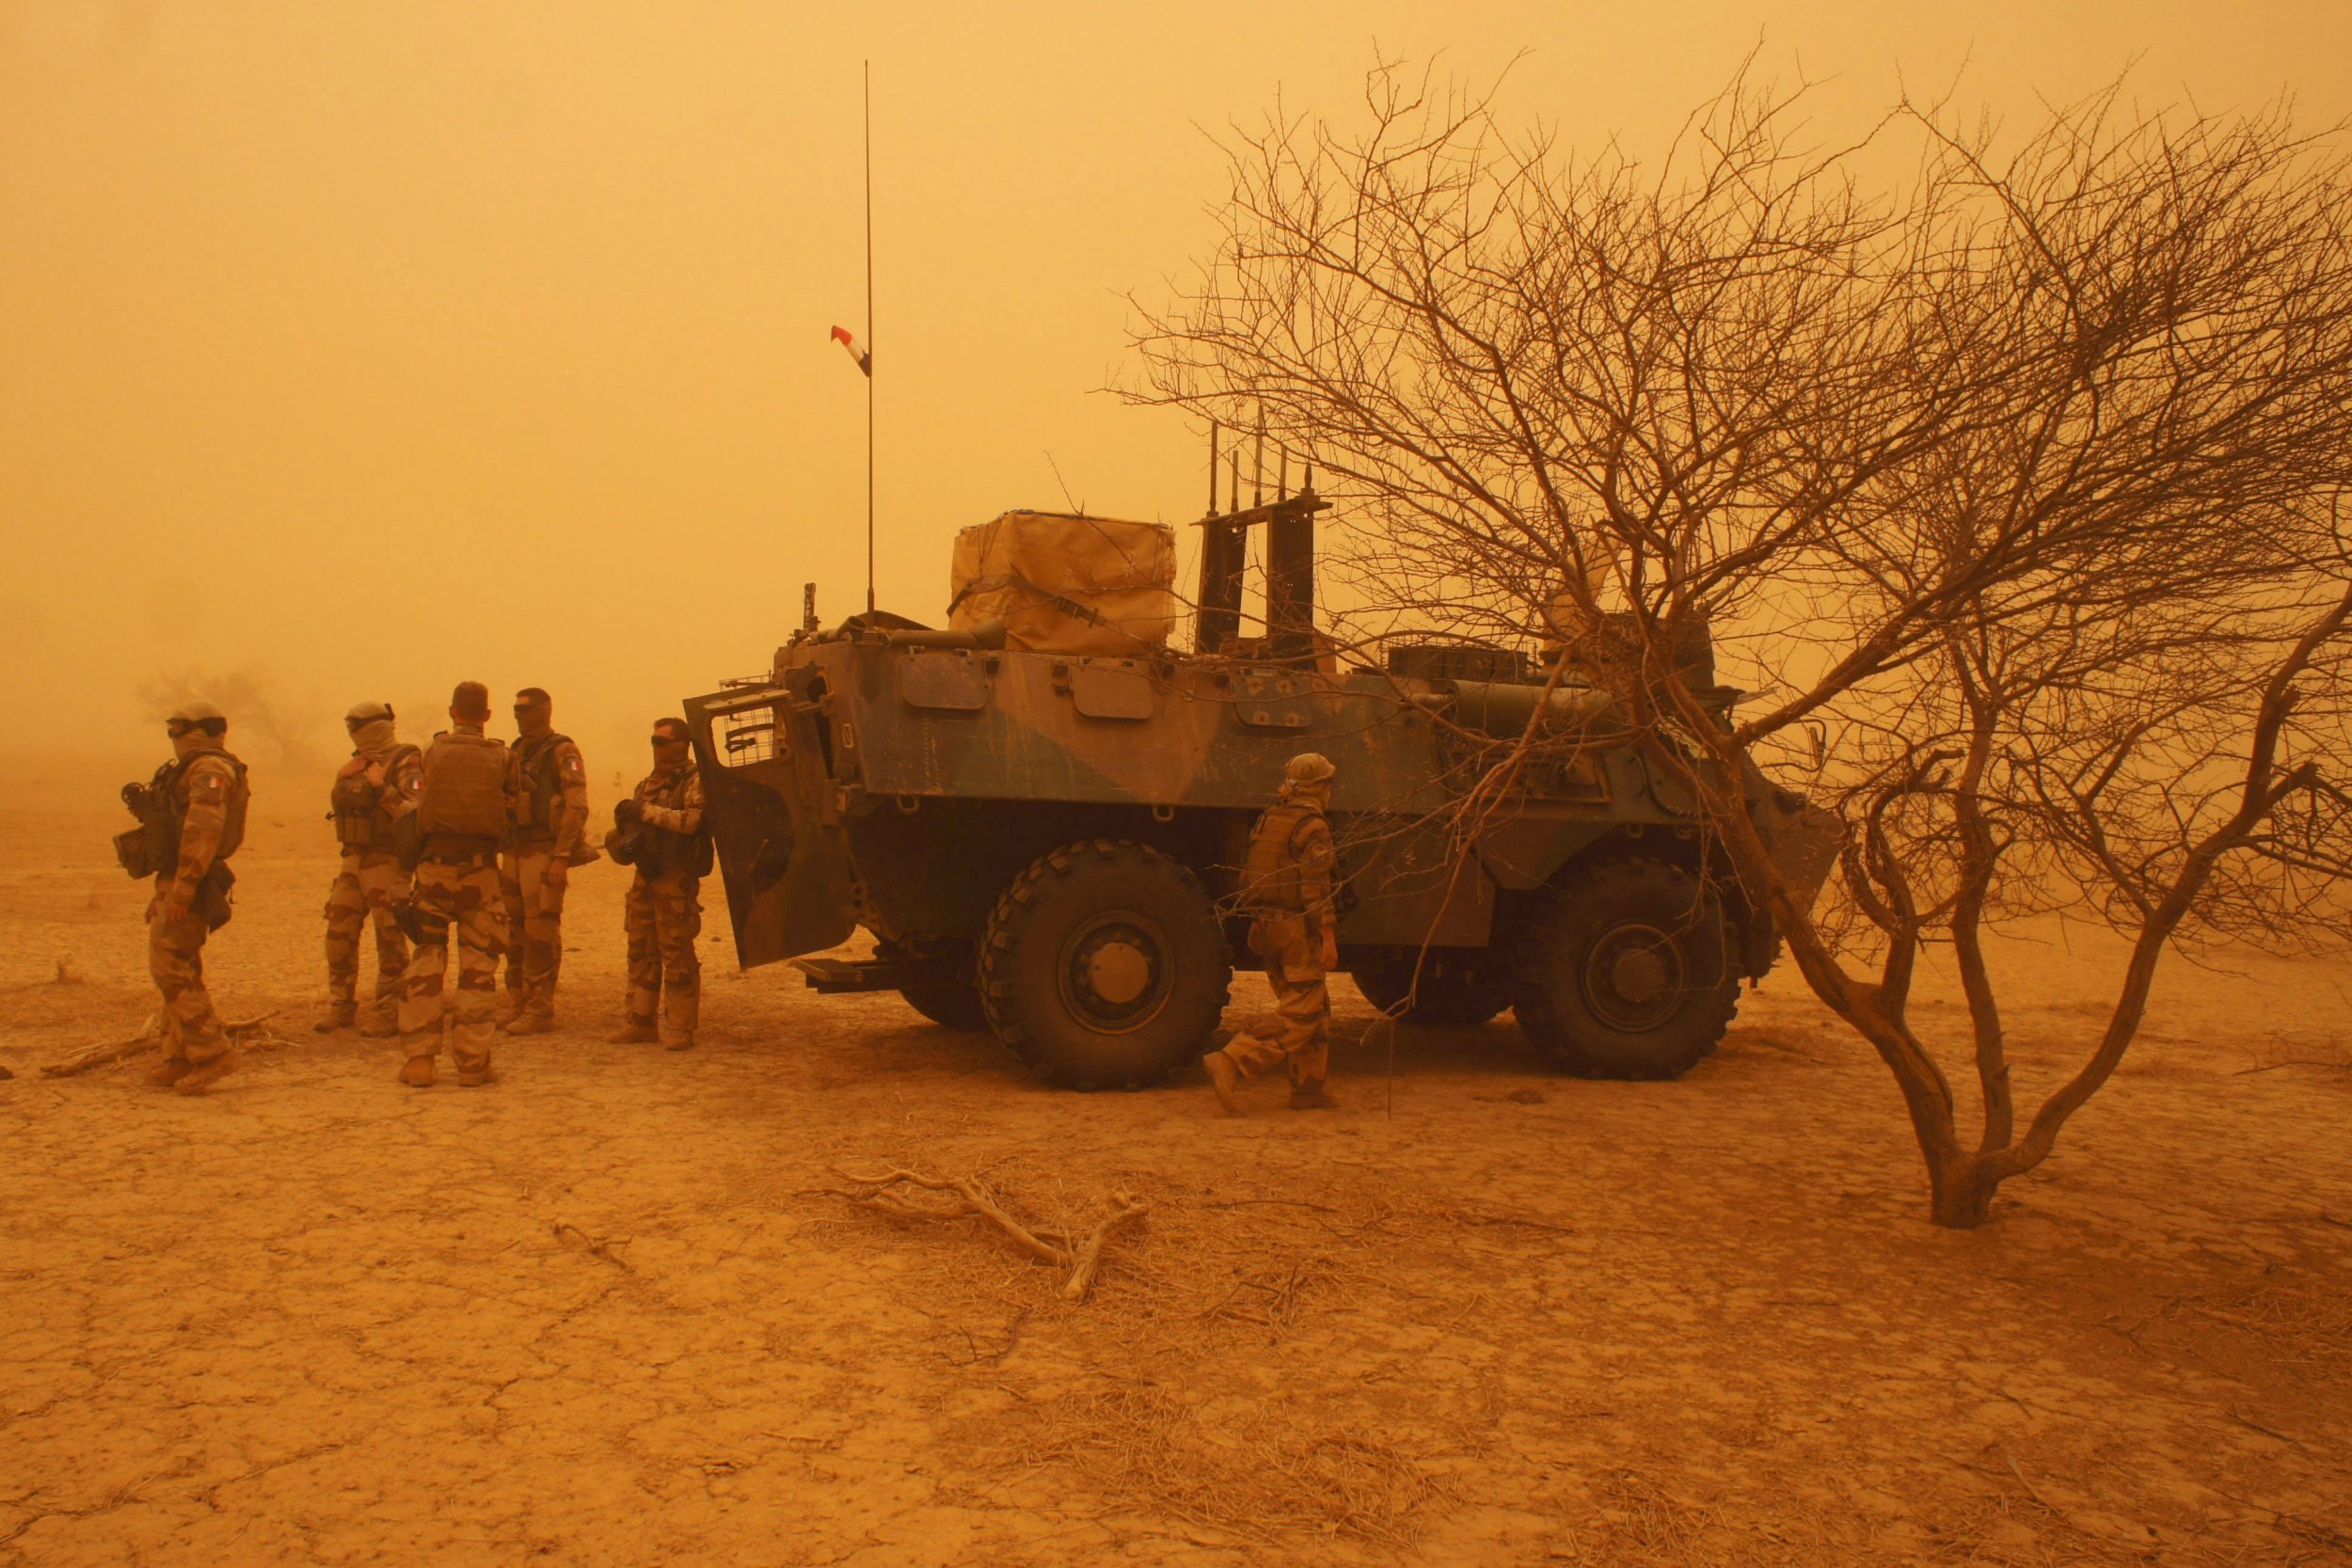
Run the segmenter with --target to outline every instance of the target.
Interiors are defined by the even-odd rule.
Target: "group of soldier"
[[[584,761],[575,741],[554,730],[552,698],[538,687],[516,692],[512,744],[488,736],[491,709],[487,687],[469,680],[453,689],[447,728],[422,748],[401,739],[390,705],[363,701],[344,719],[354,750],[330,784],[328,812],[342,857],[326,906],[329,1006],[315,1027],[401,1040],[401,1084],[430,1087],[446,1034],[460,1086],[489,1084],[496,1034],[543,1034],[554,1024],[568,873],[592,860]],[[151,972],[161,993],[159,1085],[199,1094],[234,1069],[237,1056],[203,986],[202,947],[230,915],[230,859],[243,842],[250,791],[245,765],[227,749],[228,717],[202,702],[185,705],[167,721],[175,754],[146,785],[127,785],[123,797],[140,824],[116,840],[124,868],[155,881],[148,914]],[[628,972],[626,1020],[612,1040],[691,1048],[699,1019],[699,879],[711,866],[702,788],[683,720],[663,718],[652,726],[652,770],[616,809],[604,849],[635,870],[624,906]],[[372,927],[377,966],[372,1006],[362,1012],[358,990],[362,932]],[[455,996],[445,994],[453,938],[458,951]]]
[[[496,1034],[532,1035],[553,1028],[569,871],[598,856],[589,840],[585,764],[576,742],[554,730],[552,698],[538,687],[516,693],[514,742],[491,738],[488,689],[471,680],[454,688],[447,728],[422,748],[402,740],[389,705],[361,702],[344,719],[354,750],[329,787],[329,813],[342,857],[324,911],[330,1002],[316,1029],[401,1040],[401,1084],[430,1087],[446,1034],[461,1087],[489,1084]],[[149,912],[151,971],[163,998],[157,1085],[194,1095],[234,1069],[237,1056],[203,986],[203,944],[230,916],[230,859],[243,841],[249,794],[246,766],[226,749],[227,717],[208,703],[189,703],[167,721],[175,754],[146,785],[126,785],[123,797],[141,825],[116,840],[124,868],[155,882]],[[1325,815],[1335,769],[1320,753],[1292,758],[1279,798],[1254,828],[1241,879],[1252,949],[1263,960],[1277,1001],[1272,1022],[1218,1034],[1201,1063],[1219,1105],[1236,1115],[1241,1084],[1280,1069],[1288,1075],[1292,1109],[1327,1108],[1328,1003],[1326,975],[1337,963],[1332,834]],[[699,1018],[699,881],[712,861],[702,787],[683,720],[662,719],[652,727],[652,770],[616,809],[604,848],[636,872],[626,894],[627,1015],[611,1041],[691,1048]],[[372,1006],[359,1006],[360,937],[372,927],[377,966]],[[445,992],[453,936],[458,968],[454,1005]]]

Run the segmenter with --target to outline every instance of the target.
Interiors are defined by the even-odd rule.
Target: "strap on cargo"
[[[1039,586],[1018,571],[975,579],[958,592],[950,601],[950,614],[970,594],[1010,587],[1016,587],[1070,617],[1082,620],[1098,626],[1105,625],[1104,617],[1100,611]]]

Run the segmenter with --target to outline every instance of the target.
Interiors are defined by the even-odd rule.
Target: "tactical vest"
[[[557,747],[569,742],[567,736],[552,732],[540,737],[518,739],[512,748],[519,785],[514,803],[514,822],[519,843],[551,843],[556,833],[557,806],[564,795]]]
[[[224,820],[215,860],[224,863],[241,846],[246,822],[249,789],[246,764],[222,748],[213,747],[195,751],[161,771],[154,793],[163,825],[160,869],[168,870],[177,864],[181,841],[190,803],[185,780],[191,765],[203,756],[218,756],[230,763],[235,774],[224,810]]]
[[[425,838],[424,852],[428,858],[453,855],[469,857],[494,852],[504,836],[509,816],[505,789],[507,756],[504,743],[485,736],[453,731],[438,735],[423,756],[420,828]]]
[[[644,830],[646,844],[641,865],[649,859],[658,869],[650,874],[669,873],[698,877],[708,874],[713,864],[713,842],[706,825],[691,835],[645,824]],[[652,804],[667,810],[682,810],[686,784],[697,777],[697,769],[691,764],[666,782],[648,788],[642,784],[636,796],[642,803]]]
[[[391,851],[395,826],[381,805],[385,786],[370,781],[365,771],[337,777],[330,790],[330,811],[339,843],[347,850]],[[387,780],[394,778],[407,760],[419,753],[416,747],[403,743],[389,748],[380,759],[369,759],[381,764]]]
[[[1297,841],[1308,823],[1321,817],[1319,810],[1298,802],[1281,802],[1268,809],[1259,820],[1249,842],[1242,872],[1240,892],[1243,904],[1251,909],[1302,911],[1306,908],[1298,863]]]

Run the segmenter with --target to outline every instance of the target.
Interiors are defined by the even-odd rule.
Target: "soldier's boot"
[[[607,1042],[615,1044],[652,1043],[658,1041],[659,1036],[654,1020],[630,1017],[622,1028],[608,1036]]]
[[[677,1031],[661,1039],[660,1042],[665,1050],[675,1052],[691,1049],[694,1044],[694,1036],[692,1031]]]
[[[524,1010],[523,994],[518,989],[502,992],[493,1010],[493,1022],[501,1028],[522,1015]]]
[[[240,1064],[234,1051],[227,1051],[202,1063],[193,1066],[171,1085],[176,1092],[184,1095],[199,1095],[235,1070]]]
[[[511,1036],[527,1036],[548,1033],[554,1027],[550,1015],[527,1008],[501,1024],[502,1032]]]
[[[1288,1106],[1295,1111],[1338,1108],[1338,1102],[1327,1092],[1323,1080],[1309,1080],[1293,1085]]]
[[[435,1056],[431,1054],[418,1054],[409,1057],[398,1076],[398,1081],[405,1085],[421,1088],[431,1086],[435,1079]]]
[[[386,1038],[397,1037],[398,1031],[396,1013],[389,1009],[380,1009],[369,1013],[362,1018],[358,1026],[358,1033],[362,1038]]]
[[[144,1080],[149,1085],[164,1088],[173,1088],[192,1069],[192,1064],[183,1057],[163,1057],[145,1076]]]
[[[313,1024],[314,1031],[321,1034],[332,1034],[354,1026],[358,1019],[356,1002],[337,1002],[330,1005]]]
[[[1238,1067],[1221,1048],[1203,1055],[1201,1062],[1218,1103],[1229,1116],[1242,1114],[1236,1091],[1241,1080]]]
[[[456,1081],[460,1087],[481,1086],[492,1083],[493,1077],[489,1059],[485,1056],[472,1063],[459,1063]]]

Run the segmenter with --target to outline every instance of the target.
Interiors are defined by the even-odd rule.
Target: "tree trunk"
[[[1939,1162],[1931,1156],[1929,1164],[1931,1191],[1931,1220],[1934,1225],[1947,1228],[1973,1229],[1985,1223],[2001,1178],[1992,1173],[1986,1162],[1974,1154],[1957,1154]]]

